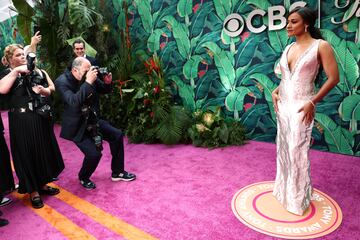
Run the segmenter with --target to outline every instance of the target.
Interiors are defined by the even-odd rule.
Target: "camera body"
[[[27,69],[31,72],[23,77],[29,82],[31,87],[42,84],[41,83],[43,78],[35,71],[34,72],[35,66],[35,61],[36,57],[35,53],[30,52],[26,57],[27,61]]]
[[[101,151],[103,149],[102,142],[102,136],[99,131],[99,126],[96,122],[96,124],[88,124],[86,129],[88,132],[90,136],[93,140],[97,149]]]
[[[46,80],[44,82],[44,76],[41,76],[35,69],[35,61],[36,57],[35,53],[29,52],[26,57],[27,63],[27,68],[30,73],[21,75],[22,81],[26,86],[29,98],[28,106],[30,110],[34,111],[44,118],[51,119],[52,117],[51,101],[49,97],[41,96],[43,95],[35,94],[31,89],[31,88],[38,85],[42,85],[44,87],[48,87],[48,84]]]
[[[86,104],[83,104],[81,107],[81,114],[83,118],[85,121],[86,126],[86,130],[90,136],[93,140],[97,149],[100,151],[103,149],[102,144],[102,136],[99,130],[99,125],[97,122],[96,113],[92,110],[90,106]]]
[[[92,68],[98,70],[98,75],[101,80],[107,75],[109,74],[107,67],[92,66],[94,67]]]

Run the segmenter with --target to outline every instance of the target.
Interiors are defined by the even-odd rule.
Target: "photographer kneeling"
[[[78,57],[73,61],[70,72],[67,68],[64,73],[56,79],[55,84],[57,89],[61,94],[64,106],[62,125],[60,136],[65,139],[73,141],[84,154],[83,164],[78,175],[81,185],[88,190],[96,189],[96,185],[89,179],[97,167],[102,155],[102,139],[109,142],[112,158],[111,167],[112,173],[111,177],[112,181],[130,181],[136,179],[135,175],[124,171],[124,158],[123,135],[121,131],[113,126],[108,122],[99,118],[99,98],[98,94],[104,94],[112,91],[112,78],[111,74],[105,74],[102,81],[98,78],[99,74],[99,67],[92,67],[90,62],[85,57]]]

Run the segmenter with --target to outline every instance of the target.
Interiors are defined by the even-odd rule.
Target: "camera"
[[[27,63],[27,68],[31,73],[35,68],[35,61],[36,57],[35,53],[31,52],[29,53],[28,53],[26,57]]]
[[[99,131],[99,125],[97,124],[89,124],[86,129],[92,138],[94,142],[97,149],[101,151],[103,149],[102,142],[102,136]]]
[[[35,66],[35,61],[36,57],[35,53],[30,52],[26,57],[27,63],[27,69],[31,72],[27,75],[25,75],[25,78],[30,84],[32,86],[40,85],[42,81],[42,77],[35,71],[34,72]]]
[[[92,66],[94,67],[92,68],[98,70],[98,75],[100,79],[101,79],[105,78],[103,77],[109,74],[107,67]]]
[[[86,126],[86,130],[90,136],[93,140],[97,149],[100,151],[103,149],[102,144],[102,136],[100,132],[99,131],[99,124],[97,123],[96,114],[91,108],[89,105],[85,104],[82,106],[81,107],[81,114],[84,119]]]

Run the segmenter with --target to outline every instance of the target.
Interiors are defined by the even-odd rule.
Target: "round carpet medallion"
[[[328,234],[338,228],[342,220],[342,213],[338,204],[330,197],[321,191],[314,189],[313,198],[310,206],[306,211],[303,216],[294,215],[285,210],[273,196],[272,192],[274,181],[269,181],[252,184],[241,189],[235,194],[232,200],[232,209],[234,214],[242,223],[256,231],[272,236],[289,239],[308,239],[320,237]]]

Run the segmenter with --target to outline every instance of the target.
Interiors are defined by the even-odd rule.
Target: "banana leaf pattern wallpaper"
[[[283,0],[151,0],[134,0],[129,10],[129,20],[132,42],[137,42],[135,51],[156,54],[162,59],[168,81],[175,89],[183,105],[190,110],[203,109],[215,110],[220,105],[224,114],[240,121],[246,126],[250,139],[274,142],[276,134],[276,122],[271,95],[272,90],[278,86],[280,79],[274,74],[274,69],[286,45],[295,39],[288,39],[286,29],[253,33],[245,27],[240,36],[230,37],[224,34],[223,27],[224,20],[229,14],[237,13],[244,18],[255,9],[261,9],[266,12],[270,6],[281,5],[287,9],[295,1]],[[329,0],[323,1],[305,1],[310,8],[317,9],[320,2],[321,16],[320,24],[323,37],[333,46],[340,72],[340,83],[317,105],[316,122],[312,136],[312,147],[322,150],[360,156],[359,122],[360,118],[359,60],[360,56],[360,26],[359,21],[360,5],[359,1],[345,1]],[[253,25],[268,25],[267,14],[263,17],[253,18]],[[320,83],[326,80],[323,72],[320,77]],[[336,24],[331,21],[333,17]]]
[[[120,0],[110,1],[114,8],[114,25],[119,26],[128,24],[134,53],[143,56],[158,55],[162,61],[167,83],[172,89],[175,101],[192,111],[199,109],[216,111],[220,106],[224,116],[242,122],[246,127],[249,138],[254,140],[274,142],[276,134],[276,120],[271,95],[272,90],[276,88],[280,82],[279,76],[275,74],[274,70],[284,48],[295,39],[288,38],[285,28],[277,30],[269,30],[269,14],[252,18],[252,26],[267,26],[266,30],[259,33],[252,33],[245,24],[240,36],[230,37],[224,32],[224,21],[229,14],[238,13],[244,20],[257,8],[267,13],[270,6],[283,6],[288,10],[291,5],[300,1],[284,0]],[[338,64],[340,75],[340,83],[318,104],[312,136],[312,147],[320,150],[360,156],[360,79],[359,75],[360,43],[360,0],[304,0],[308,7],[320,10],[320,25],[323,37],[332,45]],[[0,46],[2,47],[12,42],[22,42],[16,34],[17,30],[10,19],[0,24],[1,32]],[[326,79],[325,74],[321,72],[317,86],[318,88]],[[127,13],[122,7],[123,1],[128,4]]]

